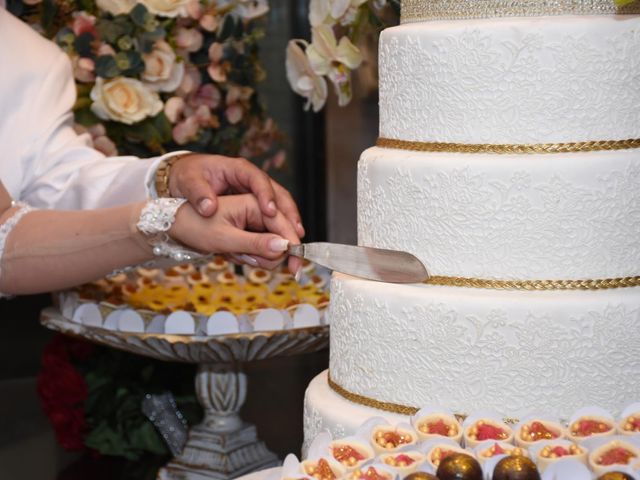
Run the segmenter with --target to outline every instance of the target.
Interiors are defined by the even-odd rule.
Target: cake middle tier
[[[398,140],[474,144],[539,144],[634,139],[640,138],[640,90],[638,86],[640,69],[640,15],[594,15],[418,22],[386,29],[380,36],[379,72],[380,78],[380,136]]]
[[[528,413],[545,412],[566,420],[580,407],[597,405],[618,415],[622,408],[640,398],[640,320],[640,287],[597,291],[556,291],[534,292],[471,289],[425,285],[402,285],[368,281],[334,273],[331,288],[330,377],[349,399],[357,395],[367,399],[367,403],[384,402],[418,408],[428,405],[439,405],[460,414],[468,414],[481,409],[491,409],[503,416],[520,418]]]
[[[373,147],[363,152],[358,167],[358,241],[361,245],[409,251],[419,257],[433,275],[471,278],[523,280],[564,279],[577,280],[640,276],[640,187],[640,150],[542,155],[509,155],[426,153]]]

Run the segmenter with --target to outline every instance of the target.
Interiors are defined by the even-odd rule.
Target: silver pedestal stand
[[[239,369],[240,362],[318,351],[328,346],[329,331],[327,326],[298,329],[203,337],[195,336],[121,332],[86,326],[68,320],[55,308],[44,309],[41,315],[41,324],[53,330],[133,353],[167,361],[198,363],[198,369],[195,380],[197,398],[204,411],[204,421],[190,429],[188,439],[182,452],[157,473],[160,480],[187,480],[232,479],[251,472],[279,464],[278,458],[258,439],[255,426],[245,422],[239,417],[239,411],[246,398],[247,390],[247,378]]]

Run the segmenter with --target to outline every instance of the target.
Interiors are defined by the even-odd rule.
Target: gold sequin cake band
[[[614,0],[401,0],[401,23],[440,20],[450,20],[507,17],[525,17],[571,15],[587,15],[640,14],[640,0],[624,6],[617,6]]]
[[[579,152],[608,151],[640,148],[640,139],[613,140],[538,144],[474,144],[412,141],[394,139],[379,137],[376,142],[377,147],[427,152],[469,153],[478,154],[482,153],[497,154],[549,154]]]
[[[570,280],[572,279],[560,280],[505,280],[483,279],[459,277],[437,276],[433,276],[423,283],[431,285],[448,286],[474,288],[508,290],[527,290],[531,291],[554,290],[600,290],[631,287],[636,287],[640,286],[640,276],[598,279]]]
[[[328,375],[328,383],[331,389],[344,398],[354,403],[368,407],[388,412],[409,416],[415,415],[419,410],[419,408],[390,402],[381,401],[362,395],[351,392],[341,386],[332,379],[330,373]],[[518,418],[506,417],[502,420],[508,424],[514,425],[520,422]],[[462,423],[468,414],[460,413],[454,413],[455,417]]]

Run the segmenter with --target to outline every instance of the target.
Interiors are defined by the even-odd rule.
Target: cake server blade
[[[328,268],[332,270],[367,279],[392,283],[418,283],[429,279],[429,273],[420,260],[412,254],[406,252],[368,247],[356,246],[323,242],[317,242],[297,245],[289,245],[288,254],[303,258]]]

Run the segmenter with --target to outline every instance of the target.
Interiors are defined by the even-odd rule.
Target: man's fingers
[[[258,200],[261,212],[269,217],[273,217],[277,211],[276,193],[273,187],[272,182],[269,176],[255,165],[246,159],[241,158],[237,158],[229,176],[229,182],[238,192],[250,192],[254,194]]]
[[[197,169],[184,169],[177,173],[177,177],[175,180],[175,189],[185,198],[186,198],[196,211],[202,216],[209,217],[215,213],[218,205],[217,196],[211,184],[205,176]]]
[[[305,232],[297,206],[290,193],[283,187],[273,180],[271,180],[272,187],[275,192],[277,207],[289,221],[293,226],[298,237],[302,238],[305,234]]]

